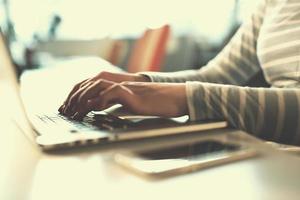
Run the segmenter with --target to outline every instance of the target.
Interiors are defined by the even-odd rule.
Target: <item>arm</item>
[[[296,144],[300,144],[300,89],[268,88],[256,88],[233,86],[229,86],[209,83],[191,82],[187,82],[186,85],[187,93],[192,98],[188,98],[188,106],[191,120],[210,119],[224,119],[230,123],[234,127],[247,131],[247,132],[264,139],[271,140],[283,143]]]
[[[257,39],[263,19],[264,9],[264,5],[260,4],[255,12],[252,14],[250,19],[242,25],[235,35],[222,51],[210,62],[199,70],[191,70],[169,73],[147,72],[140,73],[147,76],[154,82],[177,82],[196,81],[227,84],[238,85],[244,85],[255,75],[261,70],[256,53],[256,49]]]
[[[266,88],[255,88],[209,83],[198,82],[176,83],[158,83],[126,82],[118,83],[102,80],[95,80],[90,87],[79,95],[76,101],[71,100],[71,115],[76,119],[80,119],[93,110],[102,110],[114,104],[120,103],[131,112],[142,115],[153,115],[169,117],[174,117],[189,114],[191,120],[214,119],[224,120],[228,121],[231,126],[244,130],[260,138],[288,144],[300,144],[300,89]]]

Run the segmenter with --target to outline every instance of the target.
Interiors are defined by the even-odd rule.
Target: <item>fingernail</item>
[[[61,113],[62,113],[65,106],[64,105],[60,106],[61,107],[57,110]]]

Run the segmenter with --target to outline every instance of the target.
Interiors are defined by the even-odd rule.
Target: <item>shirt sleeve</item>
[[[158,72],[144,72],[140,73],[150,78],[154,82],[177,82],[196,81],[227,84],[238,85],[245,85],[252,77],[258,73],[261,69],[256,52],[257,40],[259,33],[260,27],[263,21],[265,5],[263,0],[258,6],[254,13],[250,17],[239,29],[235,35],[220,53],[205,66],[197,70],[188,70],[168,73]]]
[[[186,84],[188,96],[188,104],[190,120],[215,119],[225,120],[233,127],[241,129],[260,138],[288,144],[300,144],[300,89],[284,88],[256,88],[224,85],[220,84],[195,82],[187,82]]]

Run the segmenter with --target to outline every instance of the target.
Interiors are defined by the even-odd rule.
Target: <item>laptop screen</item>
[[[0,50],[1,66],[0,66],[3,71],[3,73],[9,75],[6,77],[15,77],[16,75],[16,70],[12,62],[11,55],[9,48],[9,44],[7,39],[5,35],[4,35],[1,26],[0,29]]]
[[[18,78],[22,72],[25,68],[25,64],[24,61],[16,58],[21,56],[20,55],[18,57],[17,52],[18,52],[19,55],[22,50],[23,51],[24,50],[19,47],[21,47],[16,40],[14,34],[12,26],[10,24],[12,23],[8,20],[4,20],[6,21],[1,21],[0,25],[1,39],[1,43],[3,42],[4,47],[6,51],[5,55],[6,54],[10,59],[10,63],[11,61],[12,63],[16,74]],[[18,49],[16,52],[12,51],[12,45],[15,45]]]
[[[16,72],[16,68],[11,59],[9,51],[7,47],[6,39],[0,28],[0,76],[1,80],[6,82],[8,87],[6,87],[7,91],[5,91],[7,96],[12,97],[8,99],[4,98],[1,99],[2,101],[7,100],[10,102],[0,102],[10,106],[10,112],[5,114],[12,119],[13,122],[20,128],[27,138],[33,141],[35,136],[32,133],[32,128],[25,113],[24,107],[21,99],[19,89],[18,78]]]

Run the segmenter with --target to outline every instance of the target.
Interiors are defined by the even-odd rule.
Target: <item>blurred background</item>
[[[172,71],[196,68],[204,65],[220,51],[237,29],[242,21],[246,19],[254,8],[258,0],[150,0],[25,0],[0,0],[0,23],[10,45],[12,55],[15,61],[22,69],[31,68],[40,68],[55,59],[78,56],[88,56],[101,57],[122,68],[132,72],[149,70],[154,71]]]

